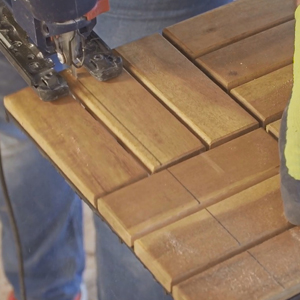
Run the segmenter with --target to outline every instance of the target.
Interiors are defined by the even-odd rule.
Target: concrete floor
[[[88,290],[89,296],[89,300],[97,300],[96,293],[96,270],[95,265],[96,267],[95,258],[95,232],[92,214],[91,210],[84,204],[84,226],[85,238],[86,260],[86,268],[84,278]],[[2,258],[1,251],[1,239],[0,242],[0,299],[5,300],[11,288],[6,279],[3,273],[3,266],[1,256]],[[0,232],[1,230],[1,222],[0,224]]]

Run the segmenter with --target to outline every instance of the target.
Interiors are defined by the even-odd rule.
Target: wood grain
[[[285,300],[296,295],[300,292],[300,230],[298,226],[272,238],[257,246],[217,265],[208,270],[189,279],[173,287],[173,296],[175,300],[233,300],[256,299],[281,300]]]
[[[267,132],[271,133],[274,137],[278,139],[279,137],[281,121],[281,120],[282,119],[278,120],[268,125],[267,124],[266,130],[267,128]]]
[[[224,200],[217,204],[209,207],[207,209],[230,233],[239,243],[241,247],[251,247],[256,244],[260,243],[269,238],[286,230],[292,226],[286,221],[283,212],[283,208],[280,190],[280,182],[279,175],[275,176],[245,190]]]
[[[174,300],[239,300],[251,299],[267,300],[265,299],[276,300],[271,296],[275,296],[279,293],[283,292],[283,289],[272,277],[249,253],[245,252],[234,257],[186,281],[174,286],[173,291]]]
[[[115,192],[98,200],[98,209],[100,213],[107,221],[127,245],[132,246],[134,241],[138,238],[180,219],[193,212],[197,209],[198,203],[174,177],[166,170]]]
[[[239,102],[256,116],[264,127],[268,124],[281,118],[284,109],[291,95],[293,84],[293,65],[289,65],[285,67],[261,77],[231,90],[230,92]]]
[[[294,47],[294,33],[295,21],[290,21],[245,39],[215,51],[200,57],[196,59],[197,64],[202,68],[221,85],[228,91],[236,87],[259,77],[286,66],[292,63]]]
[[[138,159],[142,161],[149,170],[153,172],[205,150],[204,146],[199,140],[132,77],[125,70],[119,77],[107,82],[99,82],[82,68],[79,72],[79,80],[74,79],[70,72],[65,72],[64,75],[68,82],[73,94],[99,119],[104,123],[131,152],[135,154]]]
[[[293,19],[295,8],[294,0],[240,0],[206,13],[176,24],[164,29],[163,33],[166,38],[183,52],[193,59],[200,56],[257,33],[273,27],[279,24]]]
[[[258,126],[257,122],[249,115],[215,84],[209,79],[204,74],[162,37],[158,33],[118,48],[117,51],[121,54],[124,59],[126,68],[146,86],[206,143],[210,147],[219,145],[245,133],[250,131]]]
[[[188,160],[168,169],[197,199],[202,207],[206,207],[247,188],[278,173],[279,161],[278,146],[276,141],[262,129],[258,129],[234,140]]]
[[[285,293],[286,298],[280,298],[282,299],[286,299],[300,292],[300,230],[298,226],[273,238],[254,248],[249,251],[279,284],[285,288]]]
[[[213,264],[217,264],[220,260],[233,253],[240,247],[236,241],[205,209],[170,225],[162,229],[149,234],[134,243],[134,250],[136,254],[155,277],[169,292],[173,285],[191,276],[208,268]]]
[[[4,102],[7,109],[22,127],[34,140],[71,182],[92,205],[96,206],[95,201],[98,197],[146,176],[146,172],[114,139],[99,123],[82,108],[80,104],[68,96],[51,103],[41,101],[31,88],[27,88],[12,95],[6,97]]]

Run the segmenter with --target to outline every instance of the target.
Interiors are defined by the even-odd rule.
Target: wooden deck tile
[[[100,82],[90,75],[86,70],[82,69],[79,73],[79,80],[74,79],[70,72],[65,72],[64,75],[68,82],[72,92],[94,115],[104,123],[131,152],[135,154],[138,159],[142,161],[151,173],[189,157],[205,150],[204,145],[162,105],[133,78],[125,71],[119,77],[107,82]]]
[[[208,151],[168,169],[199,201],[201,206],[206,207],[243,190],[278,173],[279,161],[278,146],[276,141],[262,129],[258,129],[234,140],[209,151]]]
[[[283,289],[272,277],[252,256],[245,252],[230,259],[186,281],[174,286],[173,291],[173,296],[175,300],[245,300],[247,299],[256,300],[277,299],[271,297],[283,291]]]
[[[279,137],[281,121],[281,120],[282,119],[278,120],[268,125],[267,124],[266,130],[267,128],[267,132],[271,133],[274,137],[278,139]]]
[[[285,288],[285,296],[280,299],[287,299],[296,294],[300,293],[300,227],[296,227],[273,238],[254,248],[249,251],[277,282]]]
[[[291,226],[286,220],[283,213],[283,207],[280,190],[280,182],[279,175],[275,176],[245,190],[212,206],[207,208],[207,209],[236,239],[242,247],[249,247],[259,243],[273,236],[290,228]]]
[[[102,195],[146,176],[146,172],[114,139],[103,127],[74,100],[70,97],[65,97],[51,103],[41,101],[31,88],[27,88],[5,98],[5,106],[7,109],[17,121],[49,157],[52,161],[91,204],[95,206],[95,200]]]
[[[168,171],[164,171],[104,197],[98,201],[98,210],[130,247],[134,240],[156,229],[166,225],[213,203],[219,201],[271,176],[278,173],[278,153],[276,141],[261,129],[209,151],[169,169],[171,173],[181,181],[200,201],[200,205],[181,185]],[[277,198],[279,197],[278,186],[274,183],[272,187],[277,189]],[[277,199],[276,208],[281,205],[281,200]],[[250,199],[253,194],[251,189],[247,194]],[[282,225],[283,220],[281,218],[276,224]],[[262,185],[261,193],[265,192]],[[278,228],[272,227],[272,232]],[[249,208],[252,203],[249,199]],[[259,198],[254,198],[257,202]]]
[[[264,127],[268,124],[281,118],[284,109],[291,95],[293,84],[293,65],[289,65],[285,67],[261,77],[231,90],[230,93],[234,95],[239,102],[256,116]]]
[[[295,8],[295,0],[240,0],[206,13],[173,25],[167,28],[163,32],[164,36],[167,38],[183,52],[193,59],[202,55],[220,48],[254,34],[275,26],[279,24],[293,19]]]
[[[184,217],[197,209],[198,203],[174,177],[166,170],[152,176],[115,192],[98,200],[98,209],[101,214],[118,234],[127,245],[132,246],[134,241],[150,232],[162,227]]]
[[[295,21],[290,21],[245,39],[215,51],[200,57],[196,60],[200,67],[202,68],[228,91],[236,87],[254,79],[291,64],[293,59],[294,43],[294,33]]]
[[[118,48],[117,51],[123,56],[125,63],[125,67],[141,81],[186,124],[202,139],[211,147],[221,144],[252,130],[258,127],[257,122],[248,114],[225,93],[177,50],[162,37],[158,33]]]
[[[169,291],[173,285],[191,276],[208,268],[236,251],[239,247],[237,241],[208,213],[205,209],[170,225],[162,229],[149,234],[134,243],[134,250],[136,254],[162,285]]]

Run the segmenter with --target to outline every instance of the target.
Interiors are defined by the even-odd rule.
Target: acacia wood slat
[[[117,48],[117,50],[124,59],[124,63],[127,69],[142,82],[201,138],[211,147],[224,143],[231,139],[250,131],[258,126],[257,122],[248,114],[214,83],[208,78],[183,55],[162,37],[158,34],[153,35]]]
[[[289,65],[285,67],[268,74],[231,90],[230,92],[239,102],[256,116],[261,122],[264,127],[268,124],[281,118],[284,109],[291,95],[293,84],[293,65]]]
[[[197,188],[195,195],[200,201],[200,205],[176,180],[173,176],[166,171],[131,185],[104,197],[98,201],[98,208],[100,212],[127,244],[131,246],[134,240],[162,226],[175,221],[212,203],[219,201],[260,181],[278,173],[278,156],[277,143],[261,129],[260,129],[244,137],[236,140],[193,158],[170,169],[179,180],[187,175],[184,181],[189,189],[190,179]],[[181,164],[189,165],[182,170]],[[279,225],[284,223],[284,219],[280,219]],[[196,165],[196,170],[191,167]],[[251,194],[251,190],[245,194]]]
[[[168,291],[171,291],[172,285],[184,280],[191,276],[208,268],[213,264],[217,263],[222,259],[235,252],[239,247],[237,242],[205,209],[152,233],[134,242],[134,250],[136,254],[155,277]]]
[[[163,34],[167,38],[183,52],[193,59],[207,53],[269,28],[294,18],[295,0],[239,0],[206,13],[176,24],[164,29]]]
[[[282,119],[278,120],[268,125],[267,124],[266,130],[267,128],[267,132],[271,133],[272,135],[278,139],[279,137],[281,121],[281,120]]]
[[[203,271],[212,265],[248,248],[292,227],[284,218],[280,193],[279,174],[218,203],[200,212],[194,214],[141,238],[134,243],[135,253],[163,286],[170,291],[173,285],[195,274]]]
[[[286,220],[283,213],[283,208],[280,190],[280,182],[279,175],[275,176],[245,190],[218,203],[207,208],[207,209],[230,233],[240,243],[241,247],[251,247],[273,236],[290,228],[292,226]]]
[[[26,88],[16,93],[6,97],[4,102],[6,108],[10,113],[64,174],[81,193],[92,205],[96,205],[95,200],[102,195],[146,176],[146,172],[115,140],[106,130],[102,125],[97,122],[94,118],[81,107],[81,105],[69,96],[50,103],[41,101],[35,92],[30,88]]]
[[[211,268],[206,271],[187,280],[173,287],[173,296],[175,300],[243,300],[247,299],[264,300],[276,300],[273,297],[283,292],[283,289],[261,265],[248,253],[244,252]]]
[[[286,299],[300,292],[300,230],[298,226],[277,236],[250,250],[249,251],[277,282],[285,288],[285,292],[279,297],[276,299]]]
[[[196,59],[197,64],[202,68],[228,91],[236,87],[259,77],[286,66],[292,63],[294,47],[294,33],[295,21],[290,21],[285,23],[225,47],[200,57]]]
[[[276,141],[262,129],[258,129],[234,140],[209,151],[201,154],[168,169],[198,200],[201,206],[205,207],[213,204],[219,201],[272,176],[278,174],[279,161],[278,152],[278,146]]]
[[[78,74],[78,81],[69,72],[65,72],[64,76],[67,80],[73,94],[122,141],[122,143],[139,158],[152,173],[162,168],[205,150],[204,145],[162,105],[133,78],[124,70],[120,76],[108,82],[99,82],[85,70],[81,69]]]
[[[98,209],[101,214],[118,234],[127,245],[132,246],[134,241],[138,238],[148,233],[171,223],[192,213],[196,209],[199,204],[173,176],[166,170],[164,170],[147,178],[104,197],[98,200]]]

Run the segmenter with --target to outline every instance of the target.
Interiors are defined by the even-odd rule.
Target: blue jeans
[[[28,300],[72,300],[79,290],[84,266],[84,258],[82,224],[82,203],[48,161],[43,158],[31,141],[27,138],[11,123],[6,123],[2,100],[0,101],[0,138],[6,178],[21,237],[25,262],[25,269]],[[112,48],[158,31],[167,26],[231,1],[227,0],[111,0],[111,11],[99,17],[96,31]],[[118,239],[99,218],[95,216],[95,223],[97,234],[98,298],[102,300],[153,300],[172,299],[154,279],[133,254],[124,244],[120,244]],[[14,241],[7,215],[7,211],[1,193],[0,198],[0,216],[3,228],[2,241],[4,267],[7,278],[13,286],[17,297],[19,297],[18,276],[18,268]],[[23,82],[2,56],[0,56],[0,98],[25,86]]]
[[[289,174],[284,153],[286,144],[287,120],[288,116],[288,112],[289,102],[283,114],[281,124],[279,142],[279,151],[281,164],[280,165],[281,190],[281,192],[283,203],[285,216],[287,220],[291,223],[295,225],[300,225],[300,181],[295,179],[291,176]]]

